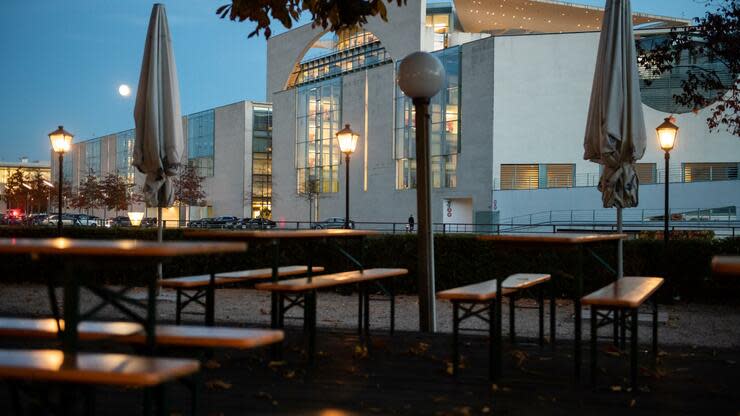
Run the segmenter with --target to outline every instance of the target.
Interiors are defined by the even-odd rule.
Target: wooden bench
[[[285,338],[282,330],[254,329],[222,327],[195,326],[158,325],[155,328],[155,341],[157,345],[166,346],[202,348],[219,348],[250,349],[269,345],[281,342]],[[97,341],[109,339],[124,343],[145,344],[146,337],[141,325],[133,322],[110,322],[84,321],[78,325],[78,335],[81,340],[90,341]],[[52,318],[0,318],[0,337],[11,337],[52,339],[58,336],[58,328],[57,321]],[[60,320],[60,325],[63,330],[64,322]]]
[[[166,407],[167,403],[164,393],[164,387],[166,383],[196,374],[200,368],[198,360],[148,357],[143,357],[123,354],[95,353],[80,353],[69,355],[57,350],[0,350],[0,379],[13,381],[46,382],[64,384],[72,384],[139,387],[153,391],[160,414],[168,414]],[[18,413],[22,411],[17,385],[11,384],[13,406]],[[151,410],[145,404],[145,415]],[[64,394],[62,398],[62,406],[66,405]],[[87,401],[91,395],[85,395]],[[96,412],[88,410],[92,414]]]
[[[664,284],[664,279],[660,277],[624,277],[586,296],[581,299],[582,305],[590,305],[591,309],[591,373],[592,383],[596,382],[597,366],[597,345],[598,327],[614,324],[616,329],[617,312],[620,312],[621,325],[630,331],[631,339],[630,365],[631,371],[631,385],[634,392],[637,388],[637,353],[638,331],[638,308],[646,302]],[[657,359],[658,345],[658,310],[657,301],[653,297],[652,308],[652,349],[653,359]],[[615,312],[611,315],[599,313],[599,309]],[[628,326],[625,319],[628,315],[631,319]]]
[[[464,320],[475,317],[489,323],[489,332],[491,339],[490,349],[491,375],[493,379],[495,372],[493,365],[495,358],[493,344],[496,328],[494,324],[495,302],[499,300],[499,285],[498,280],[494,279],[439,292],[435,295],[438,299],[451,301],[453,308],[453,346],[452,367],[453,375],[457,373],[459,365],[459,337],[460,325]],[[539,342],[541,347],[544,343],[544,283],[551,281],[551,274],[526,274],[522,273],[509,276],[500,283],[500,294],[510,298],[509,322],[510,326],[510,338],[513,344],[515,340],[515,319],[516,297],[523,291],[538,287],[537,296],[539,315]],[[554,319],[551,319],[551,338],[554,345]],[[551,314],[554,318],[554,300],[551,296]],[[484,315],[488,311],[488,318]],[[463,314],[459,316],[462,308]]]
[[[182,311],[192,303],[199,304],[205,308],[205,321],[207,325],[213,325],[215,317],[215,288],[238,283],[267,279],[272,277],[272,268],[258,269],[219,273],[211,275],[207,274],[163,279],[159,284],[162,287],[176,290],[176,324],[180,325]],[[295,265],[291,266],[278,267],[277,278],[302,275],[308,273],[308,266]],[[324,267],[312,266],[311,273],[319,273],[324,271]],[[187,299],[182,301],[183,296]]]
[[[729,277],[740,277],[740,256],[715,256],[712,260],[712,270],[714,274],[718,276]]]
[[[316,323],[316,291],[323,289],[327,289],[355,284],[359,286],[358,315],[358,330],[365,341],[369,334],[369,305],[370,299],[368,287],[370,283],[379,283],[383,280],[389,279],[391,283],[387,288],[380,286],[382,290],[388,294],[390,302],[390,321],[391,333],[393,333],[395,324],[395,297],[392,278],[407,275],[409,270],[398,268],[372,268],[374,269],[357,270],[317,276],[256,284],[254,288],[278,294],[277,312],[279,328],[283,326],[285,312],[294,305],[302,305],[304,310],[304,326],[309,336],[308,340],[309,360],[313,361],[315,349]],[[290,302],[286,307],[285,302],[286,298]]]

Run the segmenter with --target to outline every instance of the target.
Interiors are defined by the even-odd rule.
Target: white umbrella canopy
[[[183,138],[178,81],[174,55],[165,9],[162,4],[155,4],[152,9],[142,63],[134,112],[136,135],[132,164],[147,177],[143,188],[145,201],[149,207],[170,207],[174,201],[174,192],[170,177],[177,173],[183,153]]]
[[[636,47],[634,38],[630,0],[607,0],[600,40],[584,143],[584,159],[604,165],[599,185],[604,207],[628,208],[637,206],[639,181],[633,164],[644,155],[647,140],[639,84]]]

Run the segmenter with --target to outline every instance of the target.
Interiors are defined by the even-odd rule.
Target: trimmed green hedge
[[[712,256],[719,254],[740,254],[740,238],[717,239],[686,239],[672,241],[665,254],[662,240],[638,239],[625,242],[625,275],[662,276],[667,266],[669,280],[660,294],[664,301],[679,295],[686,300],[737,302],[740,294],[740,281],[715,279],[711,276],[710,263]],[[435,240],[437,291],[519,272],[550,272],[560,277],[557,281],[559,295],[563,296],[572,293],[574,272],[577,260],[572,250],[540,249],[497,245],[476,239],[470,235],[438,235]],[[397,291],[404,293],[415,293],[416,247],[416,235],[387,235],[366,239],[363,252],[364,263],[369,267],[405,267],[411,273],[396,284]],[[206,273],[213,264],[216,271],[227,271],[245,268],[268,267],[271,263],[271,249],[265,241],[250,242],[248,254],[181,258],[167,264],[164,269],[167,277]],[[24,282],[33,281],[39,282],[54,266],[14,255],[1,258],[4,281]],[[67,228],[64,235],[71,238],[108,239],[134,238],[156,240],[156,229],[109,229]],[[345,270],[352,265],[332,247],[315,245],[312,249],[314,254],[314,264],[326,267],[328,272]],[[584,265],[585,291],[597,288],[614,279],[592,256],[586,255]],[[305,264],[307,256],[306,246],[299,241],[285,241],[281,250],[281,264]],[[0,237],[55,237],[55,229],[37,228],[0,227]],[[113,284],[126,280],[135,279],[145,271],[140,268],[125,270],[118,268],[110,271],[101,277]],[[611,264],[615,262],[614,244],[595,247],[595,252]],[[185,239],[181,230],[165,230],[165,240],[180,240]],[[359,253],[359,241],[343,241],[339,243],[353,253]]]

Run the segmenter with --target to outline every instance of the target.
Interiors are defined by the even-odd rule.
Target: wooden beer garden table
[[[605,243],[615,243],[615,250],[619,241],[627,238],[627,234],[551,233],[522,233],[520,234],[498,234],[477,236],[479,240],[488,241],[505,246],[542,247],[575,250],[577,258],[577,265],[575,273],[575,287],[573,298],[575,312],[574,357],[574,372],[576,380],[580,380],[581,348],[582,329],[580,300],[583,295],[583,267],[584,255],[586,251],[595,258],[606,268],[616,275],[616,268],[611,267],[608,263],[599,257],[590,247],[594,245]],[[493,366],[494,377],[498,377],[501,373],[502,363],[502,348],[501,297],[497,296],[495,300],[495,320],[494,339],[491,347],[498,351]],[[555,339],[555,303],[552,298],[550,303],[551,345],[554,349]],[[503,293],[501,286],[503,278],[497,277],[497,293]],[[542,272],[552,272],[546,270]]]
[[[251,240],[269,240],[272,248],[272,282],[278,282],[278,269],[280,265],[280,243],[284,240],[300,240],[306,242],[308,268],[307,277],[312,278],[313,252],[316,241],[330,241],[334,243],[334,247],[360,270],[364,270],[362,248],[360,252],[359,259],[349,253],[336,243],[337,240],[346,239],[364,239],[365,237],[381,235],[379,231],[346,229],[293,230],[222,230],[184,230],[185,237],[201,240],[236,241],[247,242]],[[274,291],[271,295],[271,326],[274,330],[280,327],[278,312],[278,296]]]
[[[111,305],[145,328],[147,350],[152,351],[155,343],[157,268],[157,263],[177,257],[242,252],[246,250],[246,244],[234,242],[159,242],[136,240],[88,240],[61,238],[44,239],[14,238],[1,238],[0,243],[0,255],[28,255],[34,260],[46,258],[57,261],[59,266],[47,280],[48,290],[53,313],[58,322],[60,318],[54,288],[54,277],[60,277],[63,285],[63,311],[64,327],[59,329],[62,333],[62,343],[64,352],[73,353],[77,351],[78,338],[77,327],[80,321],[89,319],[106,306]],[[147,301],[145,306],[138,300],[130,297],[126,294],[133,286],[124,284],[123,289],[113,289],[105,285],[105,277],[98,274],[99,270],[109,267],[128,268],[134,265],[151,266],[151,271],[141,275],[147,285]],[[80,313],[80,289],[84,287],[101,299],[100,303],[84,313]],[[136,308],[146,310],[143,315]]]
[[[740,277],[740,256],[715,256],[712,261],[712,270],[714,274],[719,276],[726,277]]]

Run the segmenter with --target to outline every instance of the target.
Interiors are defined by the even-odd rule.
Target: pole
[[[623,275],[623,239],[618,240],[617,253],[617,273],[618,279],[622,279]],[[620,235],[623,231],[623,212],[621,207],[617,207],[617,231]]]
[[[63,190],[63,153],[61,152],[59,153],[58,174],[58,216],[57,228],[58,236],[61,237],[63,224],[62,220]]]
[[[665,153],[665,199],[664,222],[664,248],[667,248],[668,243],[669,239],[669,218],[670,214],[669,207],[669,166],[670,154],[667,150]]]
[[[158,231],[157,236],[160,243],[163,241],[163,228],[162,211],[162,207],[158,206],[157,210],[158,226]],[[163,278],[163,267],[161,261],[157,265],[157,278],[160,282]],[[159,294],[159,284],[157,287],[157,294]]]
[[[350,199],[350,188],[349,184],[350,170],[350,154],[349,152],[345,154],[346,175],[345,182],[345,220],[344,229],[350,229],[349,215],[350,207],[349,209]]]
[[[416,114],[416,163],[417,185],[418,247],[418,260],[417,275],[419,295],[419,323],[421,332],[436,332],[434,253],[433,232],[431,225],[431,208],[430,200],[431,190],[429,158],[430,153],[428,136],[429,132],[428,98],[413,98]]]

